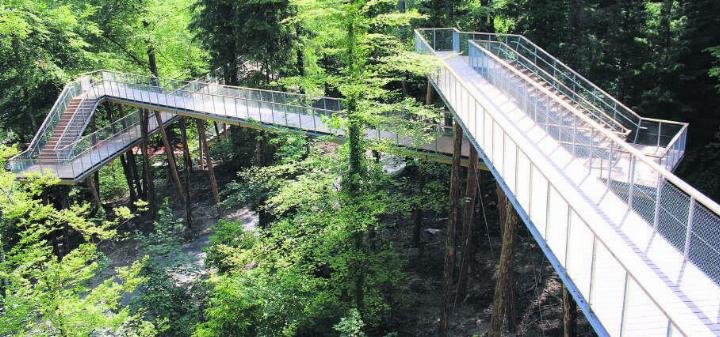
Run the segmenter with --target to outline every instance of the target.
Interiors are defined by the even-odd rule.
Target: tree
[[[500,223],[502,227],[502,244],[495,288],[492,313],[488,335],[490,337],[501,337],[503,330],[503,326],[513,299],[514,285],[512,265],[515,249],[515,233],[518,223],[518,217],[512,205],[498,184],[497,190],[498,200],[498,210]],[[508,322],[508,324],[513,324],[513,322]]]
[[[0,334],[18,336],[36,335],[85,336],[101,331],[117,335],[150,336],[154,331],[153,325],[143,320],[141,314],[131,314],[128,308],[119,306],[120,297],[130,293],[145,280],[138,274],[145,260],[137,261],[129,266],[116,269],[115,275],[103,280],[99,277],[102,255],[97,248],[97,243],[115,237],[117,222],[89,219],[88,214],[89,206],[85,204],[73,204],[63,210],[43,201],[41,194],[59,181],[49,176],[35,176],[21,183],[11,172],[1,171],[0,176],[0,213],[2,217],[0,223],[0,246],[3,258],[0,262],[0,276],[2,280],[2,291],[0,319]],[[54,254],[53,248],[48,239],[66,226],[81,236],[83,241],[73,248],[66,247],[67,251],[62,258]],[[127,207],[115,210],[116,221],[125,221],[132,216]],[[14,152],[6,147],[0,147],[0,165]],[[100,283],[90,283],[97,279]]]
[[[236,85],[240,83],[239,73],[257,71],[261,76],[260,81],[251,81],[255,84],[268,85],[281,74],[287,72],[287,68],[292,66],[292,27],[282,24],[291,14],[291,7],[287,0],[238,1],[218,0],[201,0],[195,5],[193,19],[191,27],[199,32],[197,38],[210,52],[212,68],[222,68],[227,83]],[[258,70],[252,65],[257,64]]]
[[[96,33],[97,25],[86,20],[89,13],[83,6],[66,3],[26,0],[0,4],[0,66],[3,70],[0,76],[0,90],[3,94],[0,100],[0,127],[14,131],[14,136],[22,142],[29,142],[37,129],[41,124],[48,107],[52,105],[65,83],[81,70],[86,68],[93,62],[94,55],[88,52],[90,48],[86,39]]]
[[[404,99],[401,90],[392,90],[391,83],[401,83],[396,74],[415,69],[411,65],[421,63],[419,58],[404,50],[397,34],[398,28],[408,26],[412,20],[420,18],[416,11],[398,12],[394,2],[379,2],[323,0],[297,2],[298,14],[296,18],[304,32],[311,32],[315,35],[303,37],[305,68],[304,77],[287,79],[283,83],[301,86],[306,93],[322,92],[343,97],[344,110],[337,122],[346,130],[345,145],[348,159],[346,168],[343,173],[343,210],[357,210],[366,183],[365,140],[364,127],[393,123],[393,119],[402,116],[411,121],[430,116],[429,110],[411,99]],[[364,256],[368,254],[367,240],[374,235],[374,228],[359,221],[350,221],[356,224],[351,230],[355,255],[349,267],[354,273],[354,284],[353,295],[357,309],[364,315],[366,283],[367,261]],[[386,119],[383,118],[388,110],[402,113]],[[417,123],[421,131],[428,126]]]

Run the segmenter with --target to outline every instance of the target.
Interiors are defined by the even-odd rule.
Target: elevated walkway
[[[77,183],[140,141],[140,114],[136,113],[126,116],[109,126],[88,135],[81,136],[97,107],[105,100],[162,112],[164,124],[172,122],[179,115],[263,129],[292,129],[319,136],[327,135],[342,138],[345,131],[331,127],[331,119],[342,112],[341,101],[338,99],[240,87],[219,84],[214,77],[193,81],[179,81],[105,71],[88,73],[66,87],[28,149],[10,161],[10,169],[21,176],[43,172],[53,173],[66,183]],[[447,162],[452,152],[452,138],[444,127],[432,125],[437,131],[434,141],[420,141],[379,127],[366,129],[366,138],[381,144],[392,144],[403,153]],[[148,120],[150,133],[157,131],[157,122],[151,113]],[[469,147],[462,153],[467,157]]]
[[[566,83],[559,74],[574,74],[567,67],[524,38],[514,35],[467,33],[451,29],[424,29],[415,31],[415,46],[419,52],[435,55],[442,65],[431,81],[462,125],[466,136],[481,153],[481,157],[510,199],[521,217],[599,335],[604,336],[715,336],[719,335],[720,287],[719,206],[670,173],[683,155],[686,124],[642,118],[578,75],[572,75],[573,84]],[[540,66],[541,62],[554,65],[555,77]]]

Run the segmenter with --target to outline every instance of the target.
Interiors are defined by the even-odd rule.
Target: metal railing
[[[620,102],[612,96],[522,35],[494,33],[472,32],[463,32],[456,29],[444,28],[417,29],[425,37],[436,51],[454,51],[468,55],[469,40],[501,42],[528,61],[525,65],[532,65],[536,73],[541,69],[544,73],[553,75],[542,78],[557,88],[562,87],[566,89],[563,93],[580,105],[589,109],[591,113],[596,114],[601,111],[608,117],[616,121],[632,132],[628,139],[632,142],[647,145],[653,144],[652,140],[647,139],[647,128],[653,126],[657,129],[662,129],[656,124],[674,124],[666,128],[681,129],[684,123],[646,118],[641,116]],[[672,139],[675,134],[672,134],[665,139]]]
[[[55,127],[66,110],[70,101],[82,92],[81,83],[81,79],[69,83],[65,86],[46,117],[26,150],[17,155],[16,158],[21,159],[29,159],[37,156],[40,150],[54,134]]]
[[[249,123],[258,123],[273,127],[291,128],[322,135],[344,136],[344,130],[335,123],[329,122],[335,117],[341,117],[344,113],[341,99],[325,97],[314,97],[300,94],[217,84],[209,81],[220,80],[215,74],[209,74],[205,80],[185,81],[106,71],[98,71],[84,75],[90,85],[83,95],[97,99],[94,106],[104,99],[118,100],[148,108],[191,115],[200,118]],[[447,132],[447,128],[430,121],[415,120],[399,114],[389,114],[375,121],[374,128],[366,130],[366,136],[372,140],[382,142],[390,142],[399,147],[410,147],[414,150],[445,153],[451,151],[440,138]],[[60,167],[70,165],[73,160],[77,160],[90,149],[128,130],[115,123],[90,135],[81,137],[69,144],[63,142],[55,151],[55,164]],[[39,163],[35,160],[23,160],[19,158],[11,162],[11,170],[19,172]],[[418,129],[423,129],[437,135],[432,141],[421,137]],[[137,123],[130,117],[122,121]],[[53,163],[47,163],[43,165],[49,169]],[[77,119],[84,120],[84,116]]]
[[[454,109],[474,143],[481,148],[519,204],[536,226],[537,233],[547,241],[551,249],[550,255],[561,263],[602,322],[618,315],[621,325],[610,327],[612,336],[627,327],[623,324],[631,288],[634,302],[640,296],[652,300],[655,304],[657,321],[673,327],[678,325],[658,308],[658,294],[646,293],[640,280],[647,277],[627,267],[626,262],[615,258],[617,242],[604,241],[597,231],[584,200],[597,200],[580,187],[569,185],[566,176],[580,174],[575,171],[557,175],[568,163],[556,148],[520,147],[528,142],[526,135],[492,105],[493,97],[463,80],[469,75],[458,74],[446,62],[431,79],[449,105]],[[511,98],[518,107],[557,141],[574,162],[580,163],[585,175],[598,178],[594,186],[604,188],[593,192],[603,196],[609,193],[624,204],[625,209],[602,209],[610,214],[628,214],[642,218],[647,224],[646,230],[662,237],[674,248],[681,260],[670,260],[647,254],[651,243],[641,247],[629,233],[627,238],[640,251],[645,253],[638,257],[665,268],[681,270],[690,262],[716,284],[720,282],[720,206],[588,116],[580,115],[581,122],[594,128],[592,137],[580,137],[571,129],[580,124],[569,124],[562,128],[554,128],[544,121],[554,118],[546,109],[553,93],[547,89],[538,87],[536,82],[496,55],[473,41],[468,41],[469,63],[480,76]],[[602,259],[615,260],[620,284],[611,286],[617,293],[601,293],[609,285],[592,283],[593,277],[578,271],[593,270],[598,262],[598,248],[605,252]],[[429,30],[415,32],[416,51],[429,54],[437,52],[425,38]],[[570,245],[593,243],[591,259],[567,255]],[[678,152],[684,144],[685,132],[674,135],[670,152]],[[551,226],[565,226],[564,238],[548,238]],[[624,217],[608,216],[606,221],[610,221],[622,233]],[[680,159],[676,156],[666,158],[663,166],[672,166]],[[579,232],[590,233],[590,238],[573,237]],[[532,85],[540,93],[531,95],[528,90]],[[615,301],[610,305],[595,305],[606,301]],[[564,209],[566,213],[555,216],[559,209]],[[458,47],[460,41],[450,41]],[[680,279],[670,281],[681,283]]]

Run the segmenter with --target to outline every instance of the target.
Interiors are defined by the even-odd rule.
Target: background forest
[[[288,131],[276,133],[198,122],[198,129],[173,124],[168,131],[172,143],[186,141],[193,157],[180,161],[189,196],[176,196],[160,154],[141,174],[157,184],[157,196],[149,196],[148,182],[126,178],[125,161],[136,161],[132,152],[103,168],[95,179],[99,186],[63,186],[51,177],[38,177],[21,182],[10,172],[0,172],[0,336],[437,336],[445,236],[443,232],[457,205],[448,205],[450,166],[409,158],[366,155],[372,149],[388,150],[389,144],[367,144],[361,138],[363,128],[382,122],[408,131],[410,122],[382,119],[384,111],[404,111],[421,119],[442,120],[438,107],[425,105],[426,76],[434,65],[412,51],[412,27],[454,27],[464,30],[523,34],[643,116],[690,122],[688,150],[677,174],[717,201],[720,195],[720,2],[713,0],[347,0],[61,0],[0,0],[0,162],[4,162],[28,144],[67,82],[90,70],[109,69],[187,80],[220,68],[229,84],[345,98],[349,114],[333,122],[347,130],[350,141],[342,145]],[[449,335],[470,336],[488,332],[501,232],[497,224],[504,206],[489,174],[481,174],[473,226],[459,231],[475,241],[467,284],[454,290]],[[518,229],[516,293],[504,319],[510,331],[525,336],[560,335],[562,285],[526,230]],[[205,172],[209,156],[215,163],[219,196],[208,183]],[[215,136],[208,154],[198,138],[204,126]],[[593,335],[590,326],[579,317],[578,335]],[[163,147],[158,136],[150,139],[151,147]],[[94,122],[101,126],[111,121],[99,115]],[[422,141],[428,129],[413,135]],[[99,187],[99,200],[91,195]]]

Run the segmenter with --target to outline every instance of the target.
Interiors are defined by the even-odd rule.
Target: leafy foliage
[[[0,303],[3,309],[0,313],[0,335],[86,336],[102,332],[132,336],[148,336],[154,334],[154,325],[142,319],[141,314],[132,314],[129,309],[120,305],[120,299],[133,291],[146,280],[139,274],[146,260],[139,260],[126,267],[118,268],[115,276],[103,280],[98,277],[103,265],[103,257],[94,242],[111,239],[115,236],[116,222],[90,220],[87,213],[88,205],[73,205],[69,208],[59,209],[42,201],[41,194],[58,182],[54,179],[46,176],[33,177],[25,182],[19,182],[12,173],[3,171],[0,175],[0,210],[1,214],[0,241],[0,273],[2,296]],[[57,241],[60,235],[68,236],[73,230],[84,238],[82,243],[58,256]],[[14,152],[3,146],[0,150],[0,164],[4,163],[6,158]],[[117,213],[129,215],[126,209]]]

